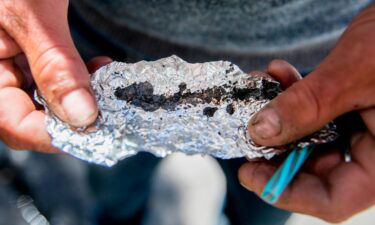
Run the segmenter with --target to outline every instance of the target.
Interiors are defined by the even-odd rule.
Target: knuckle
[[[319,98],[316,90],[307,82],[299,82],[298,85],[293,85],[292,88],[291,95],[289,101],[293,103],[295,103],[292,110],[303,111],[307,109],[309,109],[310,112],[304,116],[310,117],[306,119],[309,121],[316,121],[320,116],[320,111],[321,107]]]
[[[62,46],[57,47],[55,46],[43,52],[32,66],[34,71],[37,75],[37,83],[41,90],[44,95],[47,95],[47,101],[53,101],[53,99],[48,99],[48,96],[53,98],[58,97],[78,87],[79,86],[86,85],[84,77],[76,77],[70,72],[74,69],[71,67],[76,65],[79,58],[65,53],[66,49]]]
[[[77,83],[73,80],[72,80],[68,74],[64,73],[57,73],[59,74],[55,74],[52,76],[46,76],[41,82],[41,90],[45,96],[47,101],[50,102],[56,101],[58,99],[63,95],[68,92],[69,92],[77,87]]]
[[[71,52],[71,47],[65,45],[61,45],[55,44],[57,45],[53,45],[46,47],[42,49],[36,49],[37,54],[33,57],[34,59],[30,64],[31,67],[36,69],[39,73],[43,71],[43,69],[47,70],[57,66],[60,68],[63,68],[73,62],[71,61],[77,60],[77,57],[72,56],[72,54],[68,54]]]

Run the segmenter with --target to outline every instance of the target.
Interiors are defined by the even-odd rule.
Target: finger
[[[317,215],[318,209],[315,208],[317,204],[322,205],[318,202],[327,197],[321,194],[327,194],[323,184],[316,176],[306,173],[299,173],[291,184],[285,190],[279,199],[275,206],[295,212],[301,212],[313,215]],[[239,169],[239,178],[241,182],[247,189],[251,190],[259,196],[261,195],[266,184],[275,172],[277,168],[267,163],[246,163]]]
[[[2,29],[0,29],[0,59],[4,59],[12,57],[20,53],[21,51],[20,47],[19,47],[13,39]]]
[[[340,222],[346,219],[350,216],[360,211],[369,207],[375,203],[374,192],[375,194],[375,188],[372,183],[375,176],[373,160],[375,157],[375,139],[369,134],[362,136],[353,147],[353,162],[349,163],[342,162],[336,165],[335,169],[328,172],[326,176],[322,177],[316,174],[300,171],[289,186],[285,190],[278,201],[274,206],[287,210],[307,214],[318,217],[331,222]],[[248,189],[253,191],[260,196],[266,184],[277,169],[268,163],[247,163],[240,168],[239,173],[239,178],[242,184]]]
[[[28,95],[20,89],[23,82],[23,78],[21,73],[17,68],[12,60],[9,59],[0,61],[0,136],[3,141],[11,147],[15,149],[35,149],[46,152],[60,152],[51,146],[49,136],[46,132],[44,124],[44,114],[41,112],[35,111],[35,107],[32,101]]]
[[[252,76],[257,76],[261,77],[270,78],[279,81],[284,89],[285,89],[290,86],[294,83],[302,78],[298,71],[292,65],[287,62],[283,60],[273,60],[268,66],[266,72],[260,71],[254,71],[250,72],[251,77]]]
[[[13,60],[9,59],[5,60],[0,60],[0,89],[6,87],[21,87],[23,83],[23,77],[21,73],[17,68],[15,65]],[[11,98],[7,100],[9,102]]]
[[[43,111],[34,110],[25,116],[19,123],[15,134],[19,137],[18,143],[25,143],[25,147],[19,149],[24,150],[32,150],[45,153],[58,154],[64,153],[58,149],[51,145],[51,141],[50,137],[46,131],[45,123],[46,117]],[[31,141],[30,138],[30,134],[33,134]]]
[[[238,174],[240,182],[244,187],[250,191],[254,192],[259,195],[261,194],[265,185],[268,181],[271,176],[273,175],[277,168],[276,166],[272,165],[267,162],[261,161],[263,162],[252,162],[246,163],[242,166],[240,168]]]
[[[60,152],[50,145],[51,141],[49,136],[46,131],[44,123],[45,119],[44,113],[35,110],[35,106],[29,96],[19,88],[7,87],[0,90],[0,135],[3,141],[13,149],[28,150],[35,150],[50,153],[55,153]],[[13,99],[10,102],[9,99]]]
[[[285,144],[296,140],[317,131],[330,121],[346,112],[368,108],[374,104],[374,99],[367,96],[374,96],[374,90],[373,86],[375,79],[370,70],[372,61],[360,54],[352,54],[352,49],[358,49],[358,45],[365,51],[367,44],[354,42],[345,34],[336,46],[317,68],[304,79],[295,83],[274,99],[262,110],[252,117],[248,127],[250,137],[258,144],[272,146]]]
[[[342,153],[340,150],[336,149],[322,149],[318,151],[318,149],[316,149],[306,162],[304,166],[303,165],[303,170],[309,173],[317,175],[319,177],[324,177],[328,176],[330,172],[336,168],[339,164],[343,162],[343,158]]]
[[[364,123],[365,123],[367,128],[371,133],[374,137],[375,135],[375,108],[371,107],[373,108],[370,108],[362,110],[359,112],[362,118]]]
[[[292,85],[294,83],[302,78],[300,74],[294,66],[283,60],[277,60],[279,59],[271,61],[267,68],[267,73],[280,82],[283,88],[285,89]]]
[[[352,160],[354,164],[357,164],[364,169],[366,173],[371,174],[375,177],[375,165],[373,162],[375,158],[375,140],[371,133],[367,132],[361,132],[363,133],[358,133],[357,136],[353,142],[352,140],[352,145],[351,152]]]
[[[287,187],[274,206],[290,211],[316,216],[333,222],[335,218],[331,218],[330,211],[326,202],[329,202],[328,192],[324,184],[317,176],[307,173],[300,173],[294,178],[294,181]],[[251,190],[259,196],[260,196],[266,184],[276,170],[276,168],[266,163],[255,164],[253,163],[247,163],[240,168],[239,173],[239,178],[241,182],[247,189]]]
[[[375,178],[375,167],[374,163],[375,155],[375,141],[373,136],[369,133],[363,133],[355,142],[351,149],[352,157],[352,162],[348,163],[342,163],[333,171],[329,175],[327,183],[329,192],[330,205],[338,210],[339,214],[335,216],[340,220],[346,219],[349,216],[359,212],[375,204],[375,187],[373,182]]]
[[[19,4],[8,3],[4,2],[1,4],[9,4],[3,12],[5,20],[1,21],[4,28],[20,46],[27,57],[34,79],[41,93],[51,109],[58,117],[74,126],[79,127],[88,125],[96,119],[97,113],[96,104],[92,96],[92,92],[89,81],[89,75],[86,67],[79,55],[72,41],[67,21],[67,13],[68,1],[54,0],[52,1],[23,1]]]
[[[93,73],[97,70],[103,66],[104,66],[112,62],[113,61],[110,57],[104,56],[99,56],[92,58],[87,64],[87,66],[89,73]]]
[[[333,89],[331,84],[339,82],[326,78],[324,73],[316,73],[308,76],[304,79],[295,83],[274,99],[258,113],[254,115],[249,122],[248,129],[249,135],[257,144],[271,146],[283,145],[298,139],[314,132],[322,127],[334,118],[348,110],[341,100],[342,99],[340,86],[336,86]]]
[[[24,83],[23,81],[22,89],[27,90],[33,87],[36,87],[33,85],[35,85],[30,68],[28,64],[26,56],[24,54],[20,54],[16,56],[15,56],[13,60],[14,60],[14,64],[15,64],[17,69],[18,67],[20,71],[21,71],[23,79]]]

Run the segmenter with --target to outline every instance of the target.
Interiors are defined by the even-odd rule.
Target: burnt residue
[[[160,106],[161,103],[165,103],[167,99],[162,95],[155,95],[153,94],[154,90],[152,84],[148,82],[142,82],[140,83],[134,83],[126,87],[122,88],[117,88],[114,93],[117,98],[128,102],[135,106],[140,107],[147,111],[154,111],[161,107]]]
[[[256,98],[260,98],[262,95],[262,93],[260,89],[254,88],[234,88],[232,98],[236,99],[243,100],[247,99],[251,97]]]
[[[244,88],[240,88],[234,87],[233,89],[233,93],[232,98],[238,100],[245,100],[251,97],[252,98],[259,100],[265,99],[270,100],[277,96],[281,91],[281,88],[279,83],[277,82],[271,81],[264,79],[262,79],[262,88],[257,88],[250,85],[250,87]]]
[[[203,110],[203,115],[207,116],[208,117],[213,117],[215,113],[218,109],[217,107],[205,107]]]
[[[274,98],[281,92],[281,88],[279,83],[273,82],[263,79],[262,82],[263,89],[262,90],[262,95],[263,95],[265,99],[269,99],[270,100]]]
[[[179,92],[184,92],[182,91],[186,90],[187,86],[186,83],[182,82],[183,83],[180,83],[178,87],[179,87]]]
[[[229,99],[233,101],[237,101],[239,100],[243,101],[250,98],[261,99],[270,99],[276,96],[280,89],[278,83],[270,81],[263,80],[263,89],[251,87],[247,88],[231,88],[227,85],[222,87],[217,87],[217,86],[196,92],[191,92],[185,83],[182,83],[178,86],[180,90],[171,96],[159,95],[154,95],[154,89],[151,83],[146,81],[147,82],[134,83],[126,87],[120,87],[116,89],[114,94],[118,99],[126,101],[135,106],[143,108],[146,111],[154,111],[160,108],[167,110],[173,111],[180,105],[194,105],[207,103],[219,105],[222,100]],[[216,107],[206,107],[208,111],[202,113],[208,116],[213,116],[217,109]],[[234,108],[232,104],[227,106],[226,111],[230,114],[234,114]]]
[[[229,104],[228,104],[226,108],[226,112],[231,115],[234,114],[235,110],[233,104],[233,103]]]
[[[225,73],[226,71],[226,74],[233,72],[235,70],[234,66],[235,65],[231,63],[229,66],[229,67],[230,68],[226,69]]]
[[[228,95],[223,87],[216,87],[199,92],[190,92],[190,90],[186,90],[186,84],[182,82],[179,86],[179,91],[175,93],[171,96],[157,95],[153,94],[154,90],[152,84],[146,81],[147,82],[134,83],[126,87],[122,88],[117,88],[114,93],[117,98],[126,101],[135,106],[143,108],[146,111],[154,111],[160,108],[168,110],[174,110],[180,105],[194,105],[206,103],[214,103],[218,104],[224,97]]]

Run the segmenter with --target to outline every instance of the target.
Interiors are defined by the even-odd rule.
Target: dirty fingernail
[[[96,105],[93,98],[86,89],[82,88],[75,90],[63,97],[62,102],[62,106],[66,116],[68,120],[67,122],[74,126],[80,127],[88,125],[95,120],[97,114]]]
[[[281,132],[281,124],[279,116],[277,112],[271,107],[266,107],[253,117],[250,122],[250,130],[251,128],[253,134],[260,138],[265,139],[271,138],[280,134]]]

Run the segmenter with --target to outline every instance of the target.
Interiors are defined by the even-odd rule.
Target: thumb
[[[342,97],[340,94],[343,89],[338,86],[339,82],[334,80],[339,78],[334,76],[329,76],[322,70],[316,70],[304,79],[296,82],[274,99],[259,112],[252,117],[248,126],[248,132],[251,138],[258,144],[269,146],[283,145],[296,140],[304,136],[308,135],[321,128],[330,121],[346,111],[345,105],[341,99]],[[272,72],[277,73],[277,71]]]
[[[97,110],[90,86],[89,75],[85,65],[75,47],[70,34],[67,18],[68,0],[42,0],[40,1],[22,1],[15,3],[10,3],[13,1],[5,1],[1,9],[4,15],[1,24],[8,33],[18,44],[24,52],[27,58],[35,81],[41,93],[52,111],[61,119],[77,127],[88,125],[96,119],[97,114]],[[8,6],[4,7],[6,2],[10,2]]]

